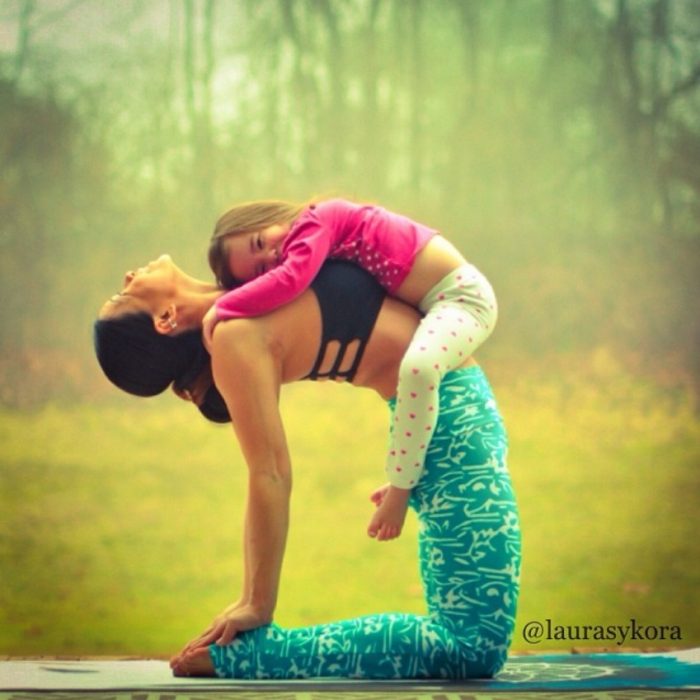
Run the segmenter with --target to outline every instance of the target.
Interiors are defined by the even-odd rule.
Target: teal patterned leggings
[[[441,382],[439,420],[428,450],[424,474],[410,497],[419,521],[420,570],[429,614],[424,616],[397,613],[369,615],[329,624],[290,629],[271,624],[238,636],[229,646],[210,646],[210,655],[218,676],[248,679],[293,679],[331,677],[374,679],[491,677],[503,667],[513,632],[519,588],[520,534],[516,504],[506,465],[507,439],[491,388],[480,367],[469,367],[447,373]]]

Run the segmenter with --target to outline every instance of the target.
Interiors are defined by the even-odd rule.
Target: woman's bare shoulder
[[[321,332],[320,313],[315,295],[308,291],[293,301],[265,315],[247,318],[234,319],[217,324],[212,351],[213,361],[227,361],[233,359],[251,361],[256,357],[272,357],[283,366],[282,374],[288,382],[306,375],[311,367],[320,342]]]
[[[262,316],[252,318],[238,318],[219,322],[215,328],[211,350],[212,359],[241,357],[240,355],[264,350],[266,344],[265,340],[267,336],[265,329],[266,324],[262,320]]]

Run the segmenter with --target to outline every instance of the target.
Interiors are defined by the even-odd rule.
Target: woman
[[[420,567],[429,615],[380,614],[324,625],[287,630],[272,624],[288,525],[291,465],[277,403],[281,384],[306,378],[332,377],[373,389],[392,404],[400,361],[419,321],[415,310],[385,296],[372,279],[347,263],[327,263],[311,288],[294,301],[265,316],[227,322],[217,326],[211,350],[211,368],[216,387],[222,394],[250,473],[244,531],[244,581],[241,596],[171,662],[175,675],[216,675],[240,678],[299,678],[328,676],[366,678],[457,678],[492,677],[503,665],[513,632],[518,592],[520,540],[517,512],[505,462],[506,436],[488,381],[473,360],[447,375],[441,386],[438,423],[427,453],[426,470],[410,499],[420,521]],[[95,326],[96,351],[104,372],[119,387],[142,396],[160,392],[172,381],[179,394],[191,391],[204,414],[214,413],[216,390],[207,387],[207,367],[197,340],[201,320],[219,291],[185,274],[165,255],[127,277],[123,291],[106,303]],[[382,503],[382,488],[373,495],[374,503]]]

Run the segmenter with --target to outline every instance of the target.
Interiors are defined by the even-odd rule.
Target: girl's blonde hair
[[[266,200],[245,203],[234,206],[223,214],[216,223],[210,242],[208,253],[209,264],[218,284],[223,287],[229,289],[237,286],[240,282],[234,278],[229,269],[225,242],[231,236],[255,232],[276,224],[292,223],[312,202],[298,203],[293,203],[280,200]]]

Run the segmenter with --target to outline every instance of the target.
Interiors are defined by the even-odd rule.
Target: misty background
[[[92,357],[90,324],[103,299],[120,288],[123,272],[165,251],[190,272],[209,277],[204,251],[216,217],[230,205],[243,199],[335,195],[377,202],[439,228],[494,280],[501,302],[500,327],[482,354],[523,370],[567,358],[577,364],[597,352],[625,366],[698,385],[700,380],[698,290],[700,198],[700,5],[696,0],[433,0],[124,0],[4,0],[0,18],[0,402],[24,408],[46,400],[109,393]]]

